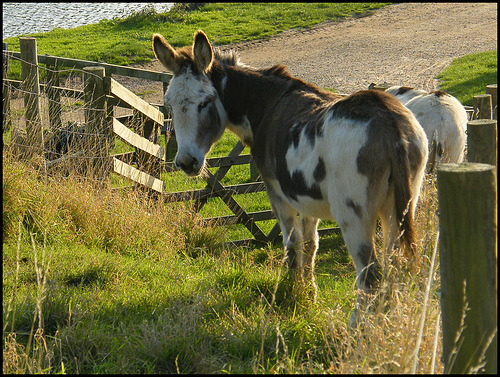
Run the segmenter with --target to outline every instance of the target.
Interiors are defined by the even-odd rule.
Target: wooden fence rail
[[[137,68],[115,65],[107,63],[90,61],[45,55],[38,55],[38,63],[61,67],[65,67],[84,70],[82,68],[93,66],[100,66],[104,68],[107,76],[111,76],[112,74],[158,81],[168,84],[172,76],[171,74],[146,70]],[[7,57],[12,57],[22,59],[21,52],[9,51],[4,51]]]

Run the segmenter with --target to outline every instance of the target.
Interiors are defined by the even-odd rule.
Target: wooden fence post
[[[5,80],[8,76],[9,64],[9,59],[7,55],[3,55],[3,68],[2,103],[2,107],[3,111],[2,116],[3,121],[2,122],[3,134],[9,131],[12,125],[10,113],[10,98],[9,87]],[[6,51],[8,50],[8,46],[5,41],[3,44],[3,50]]]
[[[105,68],[98,66],[84,67],[84,96],[85,100],[86,142],[85,140],[86,156],[88,158],[87,169],[87,174],[99,179],[103,178],[110,171],[109,152],[109,135],[111,131],[107,121],[106,96],[103,80],[105,75]]]
[[[474,111],[472,120],[479,119],[492,119],[492,96],[489,94],[483,94],[481,95],[477,95],[473,97],[473,105]]]
[[[177,153],[178,147],[174,130],[171,118],[171,112],[167,106],[163,105],[165,121],[170,118],[166,123],[167,128],[165,142],[166,140],[165,151],[165,157],[166,161],[174,161],[176,153]],[[165,94],[168,88],[169,82],[163,81],[163,94]]]
[[[19,39],[22,63],[22,75],[24,95],[24,100],[26,119],[26,128],[27,140],[30,146],[27,151],[28,156],[41,155],[44,145],[41,119],[40,92],[36,38],[20,37]]]
[[[441,284],[442,329],[443,337],[443,359],[446,373],[473,373],[479,371],[490,373],[497,373],[497,291],[496,287],[497,271],[496,237],[497,233],[496,170],[493,165],[474,163],[444,164],[437,167],[437,179],[439,210],[439,228]],[[484,367],[477,368],[484,361]]]
[[[467,158],[468,162],[486,163],[497,166],[497,120],[478,119],[476,120],[469,121],[467,125]]]
[[[487,85],[486,90],[486,94],[490,94],[492,97],[493,118],[493,119],[497,120],[497,84],[490,84],[492,85]]]

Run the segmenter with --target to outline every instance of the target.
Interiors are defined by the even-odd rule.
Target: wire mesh
[[[116,138],[112,131],[112,117],[117,112],[124,115],[124,108],[116,109],[105,101],[106,97],[103,90],[94,90],[85,87],[102,79],[91,72],[78,69],[59,69],[30,63],[3,50],[3,110],[2,117],[3,139],[3,152],[16,160],[33,161],[49,174],[76,175],[90,179],[103,180],[113,169],[110,152],[116,152]],[[126,124],[142,136],[147,120],[129,109],[125,116],[129,115]],[[16,69],[20,64],[37,68],[37,75],[29,75],[22,80],[8,79],[10,71],[15,71],[10,76],[16,76]],[[138,153],[140,168],[147,168],[154,163],[148,158]],[[134,148],[125,145],[121,142],[118,146],[118,152],[133,152]],[[152,141],[159,143],[158,133],[150,132]]]

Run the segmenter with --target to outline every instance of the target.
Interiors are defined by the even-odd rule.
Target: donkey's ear
[[[213,54],[211,45],[203,31],[199,30],[194,34],[193,54],[193,58],[196,69],[201,73],[205,73],[210,70],[213,58]]]
[[[175,74],[178,72],[179,68],[178,59],[179,55],[177,53],[166,41],[162,35],[158,34],[154,34],[152,42],[153,48],[155,55],[162,64],[171,72]]]

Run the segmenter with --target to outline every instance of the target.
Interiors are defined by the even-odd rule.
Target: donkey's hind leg
[[[380,277],[380,267],[375,254],[375,250],[373,240],[376,224],[376,216],[370,216],[370,221],[363,221],[361,218],[351,217],[349,223],[344,222],[342,219],[337,221],[341,224],[342,234],[350,255],[354,262],[356,268],[357,278],[358,294],[356,304],[349,321],[350,328],[356,328],[359,321],[359,316],[361,311],[365,310],[368,296],[371,293],[377,288]]]
[[[315,281],[314,269],[315,263],[315,258],[319,243],[319,239],[317,230],[319,219],[301,215],[304,243],[304,277],[305,283],[309,286],[312,298],[315,302],[317,294],[317,287]]]

